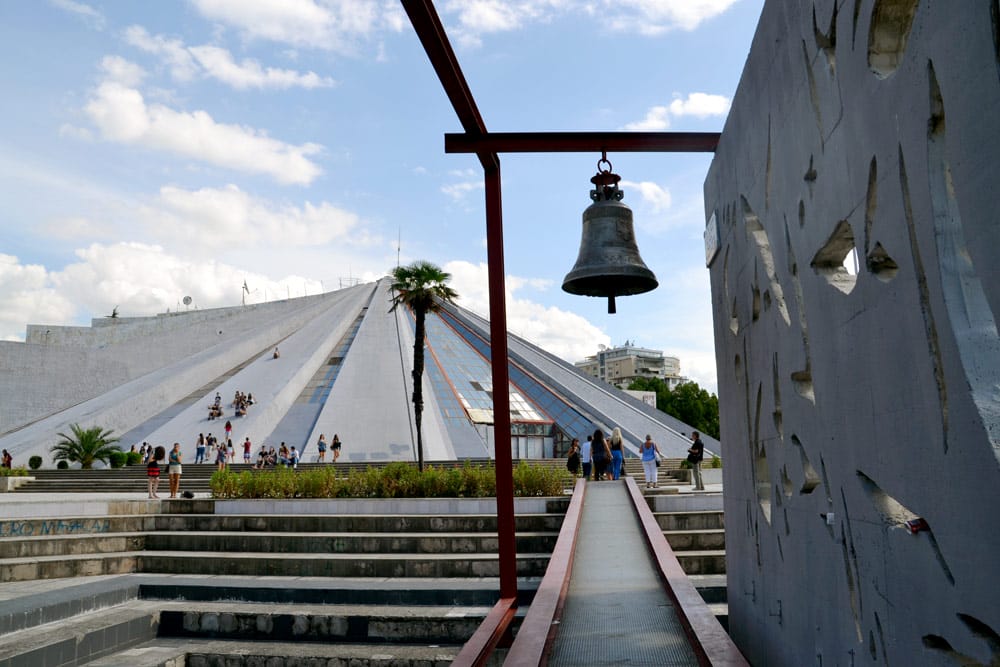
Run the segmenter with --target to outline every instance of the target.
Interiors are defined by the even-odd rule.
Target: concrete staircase
[[[117,503],[101,516],[48,517],[40,506],[34,518],[0,520],[0,667],[19,665],[131,667],[198,665],[448,665],[498,597],[496,517],[480,500],[451,499],[443,501],[286,501],[136,501]],[[517,500],[518,575],[522,606],[529,604],[550,557],[568,502],[566,498]]]

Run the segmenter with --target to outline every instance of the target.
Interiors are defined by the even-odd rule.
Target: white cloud
[[[594,353],[599,344],[610,345],[610,338],[599,329],[577,314],[554,307],[547,307],[527,299],[516,298],[516,292],[525,287],[544,289],[550,286],[550,281],[545,280],[507,276],[505,280],[507,321],[509,331],[568,361],[576,361]],[[458,292],[460,305],[488,318],[489,310],[487,267],[485,263],[474,264],[458,260],[445,263],[444,270],[452,274],[451,286]]]
[[[93,135],[89,129],[75,126],[68,123],[60,125],[58,132],[60,137],[68,137],[84,141],[89,141],[93,140]]]
[[[105,56],[102,60],[100,66],[104,74],[104,80],[114,82],[127,87],[135,87],[141,82],[145,75],[145,72],[142,67],[119,56]]]
[[[441,191],[456,201],[464,201],[467,196],[472,192],[484,190],[484,184],[481,180],[479,181],[464,182],[442,185]]]
[[[135,144],[239,171],[264,174],[283,184],[310,184],[322,171],[309,157],[323,150],[317,143],[294,145],[271,138],[263,131],[243,126],[217,123],[206,111],[183,112],[158,104],[147,105],[140,91],[114,80],[104,80],[84,108],[104,139],[121,143]]]
[[[678,96],[667,106],[661,105],[650,107],[642,120],[625,124],[622,129],[638,131],[660,131],[668,129],[671,125],[671,118],[678,118],[688,116],[693,116],[701,119],[713,116],[725,116],[730,108],[731,100],[725,96],[698,92],[688,94],[686,98]]]
[[[643,120],[626,124],[623,129],[627,130],[642,131],[661,131],[670,128],[669,108],[664,106],[654,106],[649,109]]]
[[[695,29],[703,22],[721,14],[738,0],[602,0],[596,12],[607,18],[610,27],[615,30],[653,36],[675,29],[691,31]]]
[[[56,322],[68,322],[73,316],[75,309],[73,302],[54,290],[49,281],[49,274],[42,265],[22,264],[16,256],[0,254],[0,340],[23,340],[26,326],[30,318],[42,318]]]
[[[378,28],[397,32],[403,29],[404,24],[399,8],[393,4],[371,0],[326,0],[320,4],[312,0],[192,0],[195,7],[206,18],[240,30],[245,36],[254,39],[263,39],[297,46],[349,53],[355,50],[357,41],[370,37]]]
[[[638,182],[622,181],[621,186],[624,190],[625,188],[637,190],[644,201],[649,204],[653,212],[661,212],[671,208],[672,198],[669,190],[655,183],[646,181]]]
[[[321,77],[312,71],[301,73],[293,70],[262,66],[254,59],[244,59],[238,64],[227,49],[209,45],[186,47],[181,40],[151,35],[142,27],[134,25],[125,30],[126,41],[136,47],[160,57],[167,63],[174,78],[180,81],[188,81],[199,75],[216,79],[236,89],[285,89],[296,87],[309,89],[334,86],[334,81],[328,77]]]
[[[731,104],[731,100],[725,96],[695,92],[688,95],[686,99],[678,98],[673,100],[670,105],[670,113],[676,117],[691,116],[702,118],[713,116],[723,116],[727,114]]]
[[[89,23],[96,29],[101,30],[104,28],[106,21],[102,13],[87,4],[70,0],[50,0],[51,5],[82,18]]]
[[[314,204],[307,201],[301,206],[286,204],[281,205],[254,197],[232,184],[220,189],[204,188],[193,191],[171,186],[161,188],[158,198],[139,213],[151,232],[163,241],[178,241],[195,240],[200,249],[208,252],[246,247],[286,248],[301,246],[321,246],[335,241],[340,245],[361,246],[381,242],[368,232],[357,215],[326,202]]]

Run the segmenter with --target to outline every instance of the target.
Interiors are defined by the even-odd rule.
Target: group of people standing
[[[617,480],[621,477],[624,460],[625,446],[620,428],[615,427],[607,438],[602,429],[596,429],[593,435],[588,435],[584,444],[577,438],[573,438],[567,458],[567,467],[575,476],[581,473],[585,479],[602,480]],[[658,468],[663,455],[649,433],[639,448],[645,480],[645,488],[658,488]],[[692,446],[688,450],[688,460],[692,465],[692,479],[695,490],[704,490],[700,467],[704,454],[704,446],[697,431],[691,433]]]
[[[169,481],[170,493],[169,498],[178,498],[180,494],[179,488],[182,471],[182,454],[179,443],[175,443],[168,454],[163,446],[154,447],[144,443],[145,455],[145,461],[147,469],[148,497],[154,499],[160,498],[157,494],[160,475],[160,462],[167,458],[167,469]]]

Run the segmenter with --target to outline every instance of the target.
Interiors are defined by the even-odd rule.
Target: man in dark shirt
[[[704,446],[700,438],[699,432],[695,431],[691,433],[692,447],[687,451],[689,452],[688,461],[692,463],[692,480],[694,484],[694,490],[704,490],[704,486],[700,467],[704,452]]]

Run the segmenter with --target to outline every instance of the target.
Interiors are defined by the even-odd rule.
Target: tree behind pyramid
[[[390,289],[393,291],[391,312],[401,305],[408,307],[413,311],[415,319],[415,333],[412,378],[413,382],[412,398],[417,439],[418,469],[423,471],[423,449],[421,425],[423,404],[422,389],[422,377],[424,365],[425,327],[426,313],[439,311],[442,301],[453,303],[458,293],[445,284],[452,276],[433,264],[425,261],[418,261],[406,266],[399,266],[392,270],[393,282]]]

